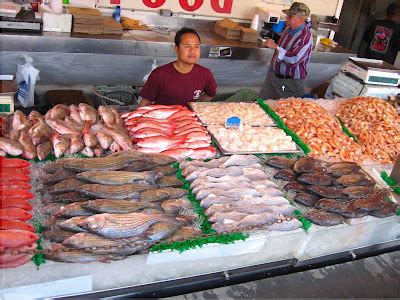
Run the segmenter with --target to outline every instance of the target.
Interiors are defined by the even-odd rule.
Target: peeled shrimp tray
[[[190,102],[189,106],[197,115],[197,116],[204,125],[224,125],[227,119],[234,116],[239,117],[244,125],[267,127],[276,125],[275,121],[271,118],[261,109],[257,103],[243,102]]]
[[[271,127],[252,127],[253,129],[269,131],[269,130],[273,129],[273,131],[281,131],[281,135],[285,134],[287,136],[286,139],[291,147],[280,147],[281,143],[275,143],[273,142],[269,144],[265,143],[265,139],[256,135],[258,134],[249,133],[249,141],[243,140],[240,139],[240,131],[235,129],[224,129],[228,131],[232,131],[232,135],[236,135],[236,140],[228,139],[223,137],[215,132],[214,127],[222,125],[210,125],[206,128],[208,128],[210,134],[215,144],[223,155],[242,154],[304,154],[304,153],[295,142],[280,129]],[[253,140],[257,140],[258,137],[264,143],[258,144]]]

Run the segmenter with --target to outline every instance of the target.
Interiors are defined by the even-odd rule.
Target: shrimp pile
[[[335,161],[360,161],[363,159],[362,154],[362,147],[356,143],[344,133],[338,120],[331,115],[319,105],[315,103],[294,98],[287,99],[278,101],[276,111],[290,129],[295,132],[311,149],[310,155],[314,157],[327,159],[329,158]]]
[[[337,116],[339,116],[349,130],[354,134],[365,149],[365,153],[375,160],[381,163],[393,163],[400,152],[400,117],[396,114],[396,109],[384,100],[379,98],[363,97],[357,97],[348,100],[339,105],[337,112]]]

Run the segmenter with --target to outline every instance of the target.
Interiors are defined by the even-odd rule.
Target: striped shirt
[[[288,27],[287,26],[278,42],[279,50],[274,53],[271,64],[275,73],[297,79],[304,79],[307,75],[307,65],[309,61],[313,45],[313,40],[311,31],[304,25],[303,25],[293,30]]]

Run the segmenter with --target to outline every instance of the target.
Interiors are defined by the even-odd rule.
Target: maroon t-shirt
[[[183,74],[176,70],[172,63],[169,63],[153,70],[139,95],[144,98],[157,104],[170,105],[181,105],[186,106],[188,102],[192,102],[197,101],[203,92],[213,98],[216,94],[217,85],[210,70],[197,64],[194,65],[192,70],[188,74]]]

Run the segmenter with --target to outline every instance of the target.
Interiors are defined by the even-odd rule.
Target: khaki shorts
[[[264,82],[261,88],[260,93],[260,97],[263,99],[276,99],[292,97],[300,97],[304,95],[305,91],[305,79],[279,78],[275,75],[271,68],[269,68]],[[283,91],[282,86],[286,87]]]

